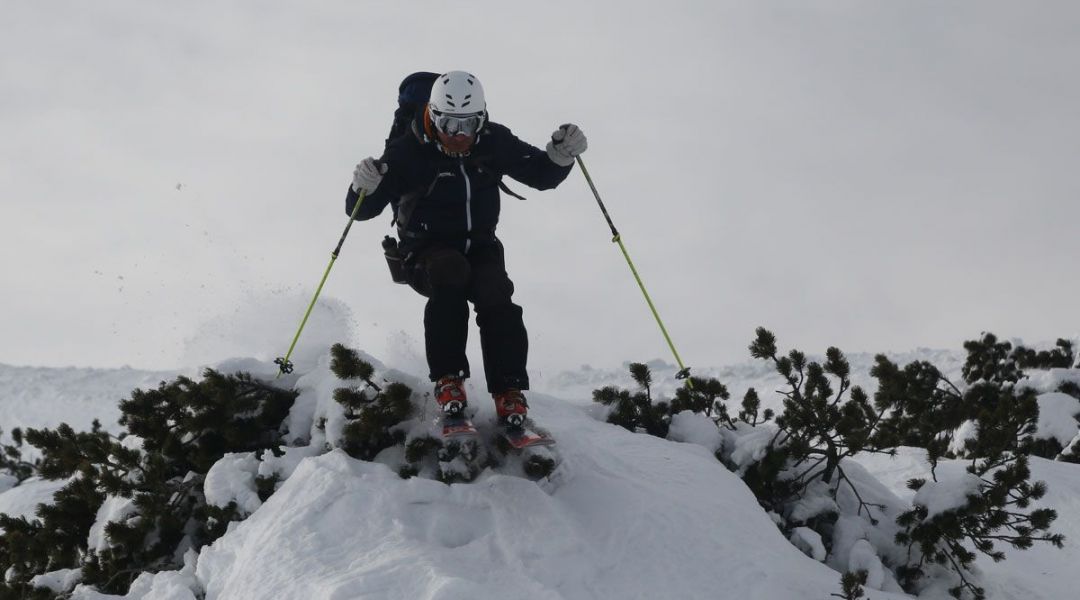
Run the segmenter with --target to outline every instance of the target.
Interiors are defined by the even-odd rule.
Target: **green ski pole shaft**
[[[685,366],[636,268],[623,242],[620,234],[614,224],[582,159],[579,155],[576,160],[605,218],[613,236],[612,241],[618,244],[623,255],[672,353],[679,368],[677,378],[689,378],[689,368]],[[688,385],[693,388],[692,383],[688,380]]]
[[[324,272],[312,299],[309,304],[296,333],[285,356],[274,361],[279,365],[279,371],[277,377],[292,371],[293,366],[290,360],[291,356],[321,292],[332,268],[340,253],[346,238],[366,196],[366,190],[361,190],[359,196],[345,228],[337,245],[331,254],[331,259]]]

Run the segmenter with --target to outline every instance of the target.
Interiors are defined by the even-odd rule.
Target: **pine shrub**
[[[21,428],[16,427],[11,430],[12,444],[0,444],[0,475],[7,475],[14,477],[16,481],[20,483],[37,474],[37,464],[24,460],[22,452],[25,439]],[[2,430],[0,430],[0,437],[2,437]]]
[[[665,401],[654,401],[652,394],[652,376],[649,367],[642,363],[631,363],[629,367],[630,374],[639,387],[637,393],[611,386],[593,391],[593,401],[612,408],[606,421],[632,431],[641,431],[659,437],[667,437],[672,412],[670,404]]]
[[[765,458],[746,471],[748,484],[766,508],[783,512],[784,506],[801,497],[810,486],[818,481],[826,485],[834,497],[840,485],[846,485],[860,501],[859,513],[874,521],[871,511],[875,506],[865,502],[843,467],[843,460],[861,452],[888,451],[875,443],[876,430],[889,406],[872,406],[866,393],[859,387],[851,384],[849,363],[838,347],[827,348],[825,363],[809,361],[804,353],[793,349],[785,355],[779,354],[774,333],[759,327],[750,349],[752,357],[771,362],[787,385],[780,393],[784,396],[782,413],[774,419],[777,432],[767,450]],[[756,416],[756,392],[744,401],[744,416]],[[788,523],[789,526],[813,525],[809,523]]]
[[[864,570],[844,573],[841,579],[842,592],[831,594],[832,597],[840,598],[843,600],[859,600],[865,597],[863,587],[867,582],[868,572]]]
[[[63,568],[81,568],[83,582],[107,593],[124,594],[138,574],[178,568],[185,549],[198,549],[223,534],[229,519],[239,518],[236,511],[207,506],[201,485],[209,468],[227,452],[263,452],[280,444],[282,424],[297,394],[264,384],[245,374],[226,375],[207,369],[199,382],[183,376],[151,390],[136,390],[120,404],[123,433],[117,438],[102,430],[97,422],[90,432],[77,432],[64,423],[54,429],[27,430],[25,441],[42,452],[37,472],[47,479],[70,479],[49,504],[38,505],[35,519],[0,516],[0,571],[10,575],[0,585],[0,598],[52,597],[29,588],[32,576]],[[105,526],[106,548],[89,548],[89,535],[100,508],[108,497],[129,499],[133,505],[128,517]]]
[[[1040,540],[1061,548],[1064,536],[1048,531],[1057,514],[1049,508],[1032,509],[1032,503],[1044,497],[1047,489],[1045,482],[1032,482],[1028,454],[1058,453],[1062,448],[1034,438],[1038,417],[1037,391],[1017,384],[1024,378],[1026,368],[1067,368],[1073,361],[1070,343],[1059,340],[1056,350],[1037,352],[999,341],[990,333],[980,339],[966,342],[967,358],[962,370],[965,382],[963,391],[946,379],[935,367],[926,363],[912,363],[901,369],[880,355],[872,373],[880,382],[877,400],[893,407],[881,439],[927,448],[934,481],[941,458],[959,456],[969,461],[966,472],[979,478],[980,484],[960,507],[931,516],[918,502],[896,520],[902,529],[897,535],[897,543],[907,548],[913,561],[897,570],[901,581],[910,590],[926,573],[927,564],[943,565],[956,573],[961,581],[950,591],[957,597],[985,598],[985,591],[971,579],[971,566],[979,552],[998,562],[1006,557],[996,544],[1005,543],[1017,549],[1027,549]],[[965,422],[973,423],[974,434],[962,440],[954,439],[956,430]],[[908,486],[917,491],[927,484],[925,480],[913,480]]]
[[[331,370],[338,378],[350,382],[351,386],[335,389],[334,399],[345,408],[345,414],[348,421],[343,432],[343,447],[347,453],[356,458],[369,461],[385,449],[405,442],[406,433],[400,426],[412,416],[415,410],[412,401],[412,390],[404,384],[393,382],[380,386],[373,381],[374,369],[370,363],[363,361],[355,351],[340,344],[335,344],[331,349]],[[413,454],[415,459],[417,450],[414,446]]]

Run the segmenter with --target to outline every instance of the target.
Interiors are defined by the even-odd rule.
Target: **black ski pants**
[[[428,240],[409,259],[408,276],[410,286],[428,299],[424,316],[426,354],[432,382],[450,374],[468,377],[470,373],[466,350],[469,322],[469,301],[473,304],[479,329],[488,392],[497,393],[511,389],[526,390],[529,386],[527,370],[528,339],[522,316],[522,308],[510,300],[515,289],[506,271],[502,243],[495,238],[490,240],[474,241],[465,253],[450,245]]]

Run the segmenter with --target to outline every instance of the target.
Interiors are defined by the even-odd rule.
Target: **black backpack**
[[[395,111],[393,121],[386,144],[409,131],[412,122],[418,111],[423,109],[429,100],[431,88],[441,74],[429,72],[416,72],[406,77],[399,86],[398,99],[398,107]]]

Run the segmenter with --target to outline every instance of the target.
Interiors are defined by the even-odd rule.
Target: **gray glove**
[[[563,124],[552,134],[551,140],[546,147],[546,151],[550,159],[556,164],[564,167],[572,165],[576,157],[587,149],[587,142],[585,134],[575,124]]]
[[[368,157],[359,163],[354,170],[354,177],[352,185],[352,190],[359,194],[362,189],[370,193],[374,191],[378,186],[388,169],[387,165],[377,162],[373,157]]]

